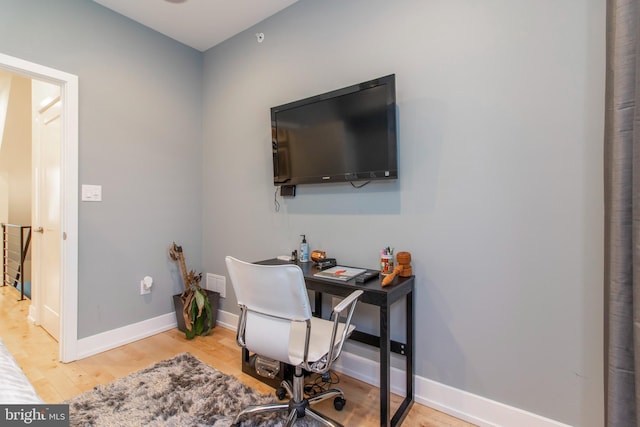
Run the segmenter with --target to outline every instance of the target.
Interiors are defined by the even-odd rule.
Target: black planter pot
[[[180,298],[181,293],[173,296],[175,310],[176,314],[177,326],[180,332],[185,332],[185,323],[183,315],[183,304]],[[220,295],[218,292],[202,289],[206,293],[211,306],[211,315],[213,318],[213,323],[212,328],[215,328],[218,308]]]

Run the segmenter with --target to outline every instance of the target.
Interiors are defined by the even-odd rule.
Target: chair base
[[[295,393],[292,390],[302,390],[302,384],[294,384],[292,389],[292,385],[287,381],[283,381],[281,386],[287,390],[291,398],[288,403],[278,403],[259,405],[254,405],[244,408],[241,412],[237,414],[233,422],[232,426],[239,426],[242,418],[260,413],[288,411],[289,413],[285,426],[290,427],[299,419],[308,416],[322,424],[331,427],[343,427],[340,423],[319,413],[310,407],[311,405],[333,397],[334,398],[339,397],[344,400],[344,393],[338,389],[331,389],[317,394],[310,398],[304,398],[301,392]],[[293,381],[302,383],[304,377],[295,375]]]

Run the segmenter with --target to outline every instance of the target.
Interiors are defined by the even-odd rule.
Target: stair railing
[[[24,275],[25,262],[30,245],[31,237],[31,226],[23,226],[12,224],[6,224],[2,223],[2,255],[3,261],[2,286],[6,286],[10,285],[16,288],[20,286],[20,300],[24,300],[24,293],[25,289],[24,282]]]

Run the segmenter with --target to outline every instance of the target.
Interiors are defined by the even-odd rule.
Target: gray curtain
[[[604,162],[605,210],[605,392],[606,405],[605,412],[607,426],[640,427],[640,298],[640,107],[640,0],[607,0],[607,39]]]

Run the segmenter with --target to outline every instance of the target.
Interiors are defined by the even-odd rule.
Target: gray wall
[[[0,52],[74,74],[79,76],[79,183],[103,185],[103,203],[81,202],[79,208],[79,290],[78,337],[83,338],[173,311],[171,295],[182,290],[177,267],[167,256],[167,250],[173,240],[184,245],[189,266],[198,270],[201,257],[201,183],[200,158],[202,147],[202,54],[86,0],[0,0]],[[155,278],[154,292],[146,297],[139,296],[139,282],[146,274]]]
[[[256,260],[290,253],[299,243],[299,234],[305,233],[312,249],[323,249],[343,263],[376,268],[379,249],[387,245],[412,252],[416,284],[416,371],[417,375],[573,425],[598,426],[603,424],[602,319],[602,154],[605,35],[605,3],[597,0],[534,1],[338,0],[302,1],[204,54],[203,269],[211,273],[225,274],[224,255]],[[359,190],[347,185],[299,186],[295,199],[279,199],[280,211],[275,211],[270,148],[269,107],[395,72],[399,120],[399,181],[391,183],[372,183]],[[236,311],[230,290],[222,309]],[[264,43],[256,42],[255,32],[265,33]]]
[[[177,270],[165,253],[172,240],[184,244],[190,268],[223,275],[225,254],[253,260],[289,253],[306,233],[312,249],[322,248],[345,263],[376,268],[378,248],[388,245],[413,252],[416,280],[417,375],[574,425],[602,425],[602,148],[604,73],[604,3],[595,0],[535,1],[339,0],[302,1],[202,55],[86,0],[0,0],[0,52],[80,76],[80,183],[103,185],[104,203],[80,203],[79,338],[86,337],[172,311],[170,295],[180,290]],[[299,186],[296,199],[279,200],[282,209],[276,213],[271,179],[269,107],[390,73],[396,73],[399,121],[400,179],[392,183],[372,183],[358,191],[347,185]],[[147,273],[157,280],[151,297],[138,296],[138,282]],[[221,308],[236,311],[231,291]],[[257,44],[254,33],[265,32],[265,42]],[[358,322],[366,326],[369,318],[362,314]]]

